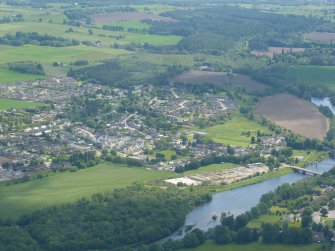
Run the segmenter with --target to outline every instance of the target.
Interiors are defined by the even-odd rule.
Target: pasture
[[[234,244],[218,245],[214,243],[211,241],[207,241],[205,244],[200,246],[193,249],[191,250],[198,251],[235,251],[239,250],[248,251],[270,251],[268,250],[275,251],[302,251],[300,250],[307,251],[315,251],[319,250],[320,247],[321,249],[321,244],[299,245],[274,244],[250,243],[252,244]],[[188,249],[183,249],[180,251],[186,251],[190,249]]]
[[[21,109],[34,107],[43,105],[43,103],[37,102],[28,101],[11,99],[4,98],[0,98],[0,111],[4,110],[15,109]]]
[[[246,147],[251,145],[251,136],[256,136],[258,130],[263,133],[271,133],[268,129],[261,126],[255,122],[249,120],[238,113],[237,113],[232,116],[232,119],[228,120],[223,124],[216,125],[212,127],[210,127],[203,129],[198,129],[198,131],[205,133],[208,137],[212,139],[216,142],[228,145]],[[250,136],[243,135],[243,133],[248,133],[246,132],[250,131]]]
[[[211,83],[220,86],[231,86],[244,87],[247,92],[264,91],[266,86],[258,82],[253,80],[249,77],[245,75],[240,75],[236,74],[231,77],[227,76],[227,74],[223,72],[198,71],[192,71],[190,72],[184,73],[171,79],[170,84],[184,83],[188,84],[200,84]]]
[[[144,182],[155,179],[174,177],[174,173],[159,171],[151,171],[141,168],[136,167],[132,168],[123,165],[106,163],[94,167],[81,170],[74,172],[70,172],[51,174],[47,177],[41,179],[37,179],[23,183],[7,186],[0,184],[0,217],[17,217],[24,213],[29,213],[42,208],[63,203],[72,202],[84,197],[88,197],[95,193],[102,193],[110,191],[116,188],[124,187],[130,185],[134,182]]]
[[[124,21],[133,20],[145,20],[147,19],[156,21],[167,22],[176,22],[176,20],[169,17],[160,16],[158,15],[140,12],[121,12],[123,13],[105,14],[96,14],[91,16],[94,21],[95,24],[109,23],[114,22]]]
[[[329,122],[327,118],[319,112],[318,108],[306,101],[289,94],[277,94],[277,95],[266,97],[261,100],[258,104],[256,108],[256,113],[267,118],[281,127],[306,137],[311,138],[323,139],[325,136],[329,128]]]
[[[3,83],[17,82],[19,81],[28,80],[43,79],[46,77],[41,75],[25,74],[21,73],[4,68],[0,68],[0,84]]]
[[[316,87],[321,86],[325,86],[331,89],[335,90],[335,66],[317,66],[303,65],[305,66],[300,66],[290,67],[288,73],[289,78],[290,78],[298,82],[304,82],[311,85]]]

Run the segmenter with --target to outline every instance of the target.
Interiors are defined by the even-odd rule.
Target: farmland
[[[335,33],[323,32],[313,32],[305,34],[305,39],[311,40],[313,41],[330,42],[331,42],[335,41]]]
[[[232,119],[227,121],[223,124],[198,130],[202,132],[207,134],[205,135],[212,139],[216,142],[225,144],[226,145],[239,146],[246,147],[251,144],[251,136],[255,136],[258,130],[265,133],[269,133],[268,129],[262,127],[255,122],[253,122],[245,118],[241,115],[237,113],[232,118]],[[250,137],[243,135],[243,132],[247,132],[250,131]]]
[[[276,251],[302,251],[300,250],[309,251],[314,251],[318,250],[321,246],[320,244],[306,245],[292,245],[276,244],[272,244],[270,245],[258,243],[246,244],[239,245],[235,244],[221,245],[217,245],[211,242],[206,242],[205,244],[196,248],[191,250],[200,251],[205,251],[209,250],[214,251],[234,251],[238,250],[249,251],[269,251],[267,250]],[[189,250],[187,249],[183,249],[183,251]]]
[[[289,76],[289,77],[298,82],[303,82],[315,87],[320,86],[326,86],[334,90],[335,76],[335,67],[333,66],[309,66],[305,65],[307,66],[300,66],[290,67],[288,72]]]
[[[76,172],[72,172],[52,174],[48,177],[10,186],[0,185],[0,198],[1,202],[0,209],[0,217],[17,217],[23,213],[28,213],[44,207],[74,201],[84,197],[88,197],[95,193],[102,193],[113,190],[113,189],[130,185],[134,182],[144,182],[149,180],[169,177],[174,174],[164,172],[150,171],[138,168],[130,168],[125,166],[114,164],[101,164],[95,167]]]
[[[29,80],[42,79],[46,76],[28,74],[18,73],[19,72],[9,70],[5,68],[0,68],[0,85],[1,83],[16,82],[25,80]]]
[[[109,14],[101,14],[93,15],[92,17],[94,21],[95,24],[107,23],[123,21],[132,20],[146,20],[146,19],[158,21],[169,22],[175,22],[177,21],[171,18],[152,14],[137,12],[123,12],[125,13]]]
[[[322,139],[326,134],[328,130],[329,126],[329,122],[327,118],[321,114],[317,108],[311,104],[306,101],[293,96],[288,94],[278,94],[278,95],[267,97],[261,100],[261,102],[257,105],[256,109],[256,113],[265,117],[282,127],[309,138],[313,138]]]

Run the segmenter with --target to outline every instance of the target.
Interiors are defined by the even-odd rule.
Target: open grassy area
[[[214,244],[214,243],[209,241],[205,243],[205,244],[191,250],[196,251],[242,251],[240,250],[247,251],[270,251],[268,250],[275,251],[314,251],[319,250],[317,249],[321,247],[321,244],[300,245],[296,245],[274,244],[265,244],[259,243],[243,244],[239,245],[235,244],[221,245]],[[182,249],[182,251],[186,251],[191,249]]]
[[[267,215],[262,215],[258,218],[254,219],[249,222],[247,226],[250,228],[261,228],[261,227],[263,223],[267,223],[274,224],[279,222],[281,217],[279,216],[274,215],[270,215],[266,214]]]
[[[333,66],[311,66],[305,65],[307,66],[299,66],[291,67],[289,70],[289,77],[296,80],[296,81],[303,82],[307,83],[314,86],[326,86],[332,89],[335,89],[335,67]]]
[[[0,84],[3,83],[15,82],[25,80],[29,80],[42,79],[46,77],[41,75],[25,74],[21,73],[7,69],[3,68],[0,68]]]
[[[216,142],[221,143],[228,145],[246,147],[251,144],[251,136],[256,136],[258,130],[264,133],[271,133],[268,129],[261,126],[255,122],[249,120],[238,113],[235,113],[230,121],[226,121],[224,124],[202,129],[197,130],[205,133]],[[247,132],[250,131],[250,137],[243,135],[242,136],[242,132]]]
[[[17,217],[24,213],[29,213],[48,206],[74,201],[84,197],[88,197],[95,193],[101,193],[132,184],[134,182],[144,182],[150,180],[170,177],[175,174],[159,171],[151,171],[141,168],[130,168],[122,165],[114,164],[100,164],[100,165],[75,172],[71,172],[52,174],[45,178],[29,181],[24,183],[7,186],[4,184],[0,184],[0,217]]]
[[[28,108],[32,107],[41,106],[43,105],[43,103],[28,101],[19,100],[3,98],[0,98],[0,112],[1,110],[16,109]]]
[[[187,175],[191,175],[205,172],[210,171],[216,171],[220,170],[229,169],[240,166],[242,165],[240,165],[229,163],[224,163],[222,164],[214,164],[207,166],[201,167],[195,170],[192,170],[184,172],[183,174],[187,176]]]

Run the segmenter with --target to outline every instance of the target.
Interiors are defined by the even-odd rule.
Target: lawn
[[[51,174],[46,178],[29,181],[24,183],[7,186],[4,184],[0,185],[0,217],[17,217],[24,213],[29,213],[41,208],[58,204],[75,201],[83,197],[88,197],[95,193],[101,193],[132,184],[134,182],[144,182],[150,180],[171,177],[175,174],[159,171],[151,171],[141,168],[130,168],[122,165],[114,164],[100,164],[100,165],[75,172],[70,172]]]
[[[228,145],[246,147],[251,145],[251,136],[257,136],[256,135],[258,130],[264,133],[272,133],[268,129],[261,126],[255,122],[249,120],[238,113],[234,113],[232,119],[222,124],[207,128],[197,130],[205,133],[216,142],[221,143]],[[250,137],[243,135],[242,136],[242,132],[250,131],[251,135]]]
[[[212,243],[214,242],[207,241],[205,244],[191,250],[196,251],[241,251],[239,250],[248,251],[267,251],[271,250],[272,251],[302,251],[300,250],[307,251],[314,251],[318,250],[321,246],[321,244],[300,245],[296,245],[274,244],[269,244],[255,243],[238,245],[236,244],[219,245]],[[183,249],[180,251],[186,251],[191,249]]]
[[[43,105],[43,103],[28,101],[19,100],[3,98],[0,98],[0,112],[1,110],[16,109],[28,108],[32,107],[41,106]]]
[[[8,70],[10,69],[0,68],[0,84],[3,83],[17,82],[19,81],[28,80],[43,79],[47,76],[29,74],[25,74],[14,71]]]
[[[335,67],[333,66],[296,66],[290,68],[288,73],[290,78],[291,78],[297,81],[304,82],[312,85],[319,86],[326,86],[334,89],[335,79]]]
[[[274,215],[270,215],[266,214],[267,215],[262,215],[258,218],[254,219],[249,222],[247,226],[250,228],[261,228],[261,227],[263,223],[267,223],[274,224],[279,222],[281,217],[279,216]]]

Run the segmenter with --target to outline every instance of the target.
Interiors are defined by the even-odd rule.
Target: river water
[[[180,239],[185,235],[185,226],[191,225],[195,228],[206,230],[220,224],[220,216],[222,212],[229,212],[235,215],[235,216],[243,213],[251,209],[252,207],[257,205],[262,195],[270,191],[274,190],[279,186],[285,183],[289,183],[290,184],[310,176],[297,173],[291,173],[275,178],[269,179],[259,183],[235,189],[227,191],[220,192],[214,195],[211,201],[195,208],[186,217],[183,227],[181,228],[170,236],[168,238],[176,240],[176,239]],[[312,166],[309,166],[308,169],[314,170],[322,173],[329,170],[335,166],[335,160],[328,158]],[[217,216],[216,220],[212,219],[213,215]]]
[[[333,114],[335,115],[335,108],[331,103],[329,98],[328,97],[324,98],[313,98],[312,96],[311,101],[311,102],[317,106],[325,106],[329,107]]]

